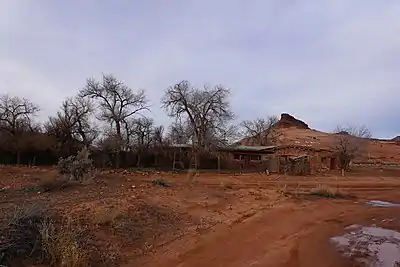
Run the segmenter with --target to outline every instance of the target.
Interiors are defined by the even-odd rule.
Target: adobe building
[[[231,167],[236,169],[246,170],[263,171],[267,170],[274,173],[292,173],[307,174],[337,169],[337,158],[333,151],[326,149],[319,149],[307,146],[291,145],[265,146],[249,146],[237,145],[239,146],[220,148],[219,150],[221,154],[225,154],[227,159],[231,162]]]

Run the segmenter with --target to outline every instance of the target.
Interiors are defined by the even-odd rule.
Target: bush
[[[50,192],[63,190],[63,189],[80,185],[81,183],[78,181],[73,181],[69,180],[64,177],[50,177],[52,176],[48,177],[42,178],[39,184],[38,188],[43,192]]]
[[[89,255],[88,251],[84,249],[82,245],[79,244],[79,231],[68,226],[62,226],[57,232],[55,229],[54,224],[51,222],[42,226],[42,249],[44,257],[49,263],[53,265],[57,263],[61,266],[68,267],[83,267],[88,265],[89,261]]]
[[[310,190],[310,194],[313,195],[330,198],[345,198],[350,196],[339,191],[339,189],[332,188],[326,185],[321,185],[320,183],[317,187]]]
[[[9,265],[13,259],[23,259],[35,255],[40,252],[40,234],[39,227],[46,217],[44,208],[39,205],[33,205],[29,206],[24,206],[16,208],[7,219],[0,227],[0,265]]]
[[[165,187],[170,187],[170,185],[168,181],[164,179],[160,178],[158,179],[152,180],[152,183],[155,185],[157,185]]]
[[[42,206],[36,204],[28,206],[17,207],[0,227],[0,265],[10,266],[14,260],[31,259],[37,263],[39,262],[68,267],[87,266],[89,261],[88,253],[78,242],[79,231],[64,224],[58,227],[55,220],[49,216],[47,212]]]
[[[91,179],[94,177],[95,167],[94,169],[93,161],[89,158],[90,154],[89,150],[85,147],[81,150],[80,150],[76,156],[72,155],[66,158],[60,158],[57,167],[60,174],[68,176],[69,180],[77,181],[81,181]]]

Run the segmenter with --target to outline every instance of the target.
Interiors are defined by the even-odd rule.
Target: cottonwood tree
[[[99,119],[107,123],[115,130],[116,144],[116,167],[119,168],[120,162],[120,153],[124,146],[123,129],[123,123],[129,118],[135,115],[141,114],[142,111],[149,109],[148,102],[144,91],[142,90],[135,92],[121,81],[117,80],[115,76],[108,74],[103,74],[101,82],[92,78],[88,79],[85,87],[79,91],[79,96],[84,97],[91,98],[96,100],[100,110],[99,115]]]
[[[62,102],[60,111],[58,111],[56,116],[49,117],[49,121],[44,124],[47,133],[56,137],[58,141],[58,150],[67,152],[68,155],[75,154],[78,149],[79,143],[87,147],[91,145],[95,139],[98,133],[98,130],[91,119],[94,112],[94,107],[91,100],[80,97],[76,97],[74,98],[68,98]]]
[[[350,164],[356,157],[361,155],[364,151],[368,142],[368,138],[371,138],[371,134],[366,126],[348,126],[346,127],[338,126],[334,132],[334,140],[332,148],[338,155],[339,162],[339,166],[342,171],[342,175],[344,175],[344,172],[349,170]]]
[[[169,151],[165,149],[170,145],[170,143],[167,137],[166,139],[164,126],[160,125],[161,126],[155,126],[153,132],[153,143],[152,150],[154,154],[154,164],[157,165],[159,164],[159,160],[161,155],[167,155]]]
[[[234,114],[230,109],[230,104],[229,100],[230,90],[220,85],[212,86],[214,87],[205,86],[202,88],[193,87],[188,81],[182,81],[166,89],[162,102],[162,107],[166,110],[168,115],[182,122],[186,125],[186,130],[190,137],[195,153],[195,159],[198,152],[203,151],[212,150],[216,138],[220,138],[219,134],[229,127],[230,121],[234,118]]]
[[[127,135],[127,139],[131,148],[137,153],[137,159],[136,163],[139,167],[141,163],[141,157],[144,153],[148,152],[154,140],[154,121],[149,118],[144,117],[142,118],[135,118],[124,122],[125,128]]]
[[[279,120],[277,116],[270,116],[266,118],[259,118],[252,120],[244,120],[240,125],[243,130],[245,136],[253,139],[255,144],[262,146],[265,146],[274,144],[278,141],[281,134],[278,130],[274,127]]]
[[[20,164],[20,154],[23,147],[24,142],[28,134],[33,132],[36,130],[33,122],[33,118],[39,110],[38,106],[25,98],[21,98],[16,96],[12,96],[5,94],[0,97],[0,124],[1,130],[5,135],[8,145],[10,145],[16,154],[16,158],[17,164]]]
[[[164,126],[160,125],[159,126],[155,126],[153,132],[153,147],[157,149],[156,150],[164,148],[166,144],[167,140],[165,140],[164,135]]]
[[[170,142],[174,144],[190,144],[192,135],[192,131],[191,130],[186,123],[175,121],[169,126],[168,130],[167,137]]]

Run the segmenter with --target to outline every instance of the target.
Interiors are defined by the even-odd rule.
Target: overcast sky
[[[134,89],[144,88],[153,105],[152,112],[156,122],[167,124],[168,119],[159,104],[161,96],[168,86],[184,79],[198,86],[209,84],[221,84],[232,89],[232,106],[239,120],[287,112],[303,120],[315,129],[331,131],[339,124],[367,124],[376,137],[393,137],[400,134],[400,0],[254,0],[250,1],[228,0],[80,0],[0,0],[0,92],[27,97],[41,106],[41,119],[55,113],[65,97],[74,95],[85,83],[86,77],[100,77],[102,72],[113,74]]]

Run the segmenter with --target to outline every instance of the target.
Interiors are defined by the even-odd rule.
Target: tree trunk
[[[16,157],[17,165],[21,164],[20,163],[20,150],[18,149],[16,153]]]
[[[115,155],[115,167],[116,169],[120,168],[120,158],[121,158],[120,156],[121,154],[119,150],[118,149]]]
[[[120,154],[122,147],[122,141],[121,126],[120,121],[115,121],[116,127],[117,139],[118,144],[117,145],[116,162],[116,167],[117,169],[120,168],[121,156],[121,152]]]
[[[136,166],[139,167],[141,162],[141,154],[140,151],[137,155],[137,161]]]

